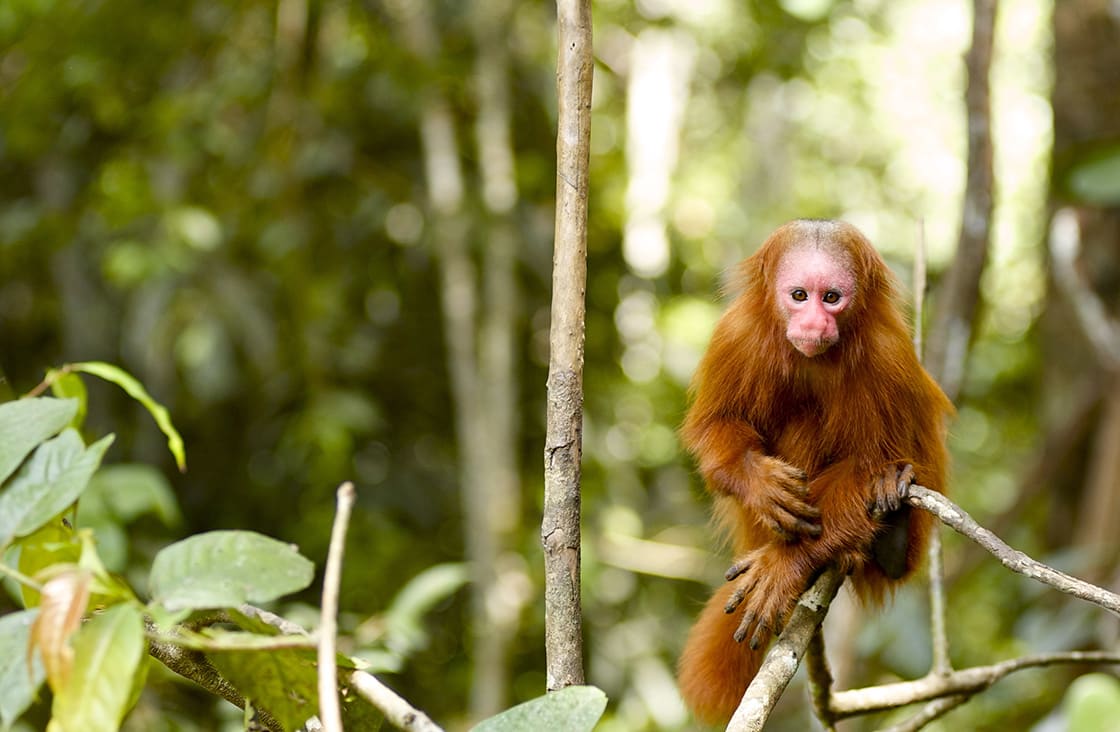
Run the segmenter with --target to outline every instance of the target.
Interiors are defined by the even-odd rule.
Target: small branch
[[[940,673],[951,671],[944,586],[944,569],[940,528],[932,531],[927,549],[931,627],[931,647],[934,671]],[[920,361],[923,357],[923,329],[924,299],[927,286],[926,239],[924,220],[919,222],[917,246],[914,258],[913,280],[915,320],[914,329],[914,348]]]
[[[916,714],[900,723],[880,730],[878,732],[916,732],[921,729],[927,724],[963,704],[972,698],[972,694],[959,694],[945,697],[931,701]]]
[[[150,620],[145,620],[149,638],[149,653],[174,672],[198,684],[208,691],[229,701],[240,708],[245,708],[245,698],[218,673],[202,653],[184,648],[174,641],[168,640]],[[426,714],[415,708],[372,675],[363,671],[352,671],[346,678],[355,691],[383,713],[388,721],[399,729],[411,732],[444,732]],[[308,638],[309,634],[301,626],[271,612],[247,604],[237,607],[238,612],[276,628],[286,635]],[[284,732],[279,722],[262,710],[257,710],[261,720],[271,731]],[[210,624],[218,622],[232,622],[225,613],[218,612],[210,620]]]
[[[1007,567],[1013,571],[1051,586],[1061,591],[1092,603],[1120,615],[1120,596],[1099,587],[1056,570],[1009,546],[989,530],[981,526],[962,509],[940,494],[917,485],[910,487],[906,500],[911,505],[934,514],[950,527],[981,545]]]
[[[353,671],[348,678],[355,691],[385,714],[386,720],[399,729],[408,732],[444,732],[426,714],[410,705],[407,701],[371,674],[360,671]]]
[[[946,675],[932,674],[918,680],[838,692],[833,693],[832,713],[839,719],[893,709],[919,702],[961,696],[967,698],[986,689],[1009,674],[1023,669],[1073,663],[1084,664],[1120,664],[1120,653],[1074,651],[1026,656],[1000,662],[992,665],[958,670]]]
[[[828,608],[845,578],[837,569],[829,566],[800,598],[784,630],[768,652],[760,670],[745,692],[739,706],[727,727],[727,732],[756,732],[761,729],[796,670],[826,614]]]
[[[355,490],[352,482],[345,482],[337,489],[337,510],[332,530],[323,584],[318,649],[318,672],[319,716],[325,732],[343,732],[337,686],[336,645],[338,601],[341,571],[347,530],[351,512],[355,499]]]
[[[833,678],[828,664],[822,628],[818,626],[813,635],[807,652],[806,659],[810,696],[815,715],[826,732],[833,732],[835,728],[835,721],[830,709]]]
[[[942,557],[942,547],[940,527],[931,532],[928,550],[928,564],[931,622],[932,667],[934,672],[944,674],[952,669],[949,651],[949,643],[947,627],[947,608],[944,587],[944,567]]]
[[[1120,370],[1120,325],[1109,316],[1107,308],[1084,276],[1078,271],[1077,262],[1081,249],[1081,229],[1077,214],[1072,208],[1062,208],[1055,212],[1051,222],[1050,237],[1050,251],[1055,281],[1074,311],[1078,321],[1101,363],[1111,371]]]

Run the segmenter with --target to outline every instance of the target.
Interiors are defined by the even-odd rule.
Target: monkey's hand
[[[724,609],[726,613],[732,614],[741,608],[742,615],[740,624],[734,634],[734,638],[738,643],[748,639],[751,649],[757,649],[765,644],[771,636],[779,632],[799,596],[808,588],[817,571],[807,560],[805,554],[788,545],[768,545],[750,552],[735,563],[726,573],[726,580],[735,582],[735,588]]]
[[[909,487],[915,480],[915,473],[911,464],[894,464],[886,466],[877,476],[872,476],[868,509],[874,518],[881,518],[900,509]]]
[[[748,470],[754,473],[743,496],[743,504],[759,524],[787,543],[794,543],[806,538],[818,537],[821,533],[820,510],[807,502],[808,494],[807,476],[803,471],[776,458],[750,453],[747,458]]]

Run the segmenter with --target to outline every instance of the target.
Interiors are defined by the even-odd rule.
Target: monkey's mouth
[[[834,341],[826,338],[803,338],[801,339],[791,339],[791,344],[803,355],[809,358],[812,358],[821,354],[828,350],[834,343]]]

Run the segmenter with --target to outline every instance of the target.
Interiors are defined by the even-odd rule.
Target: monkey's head
[[[885,266],[876,251],[857,229],[841,221],[798,220],[784,225],[771,236],[755,256],[761,276],[756,282],[767,290],[768,297],[785,327],[785,337],[796,350],[807,358],[816,358],[842,341],[846,327],[861,308],[860,300],[882,289]]]

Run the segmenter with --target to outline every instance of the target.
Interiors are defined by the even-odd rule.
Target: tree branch
[[[831,712],[837,719],[894,709],[914,703],[936,699],[942,700],[960,695],[966,699],[986,689],[1009,674],[1023,669],[1073,663],[1084,664],[1120,664],[1120,653],[1073,651],[1025,656],[988,665],[954,671],[949,674],[932,674],[917,680],[833,693]]]
[[[1013,571],[1041,582],[1061,591],[1092,603],[1120,615],[1120,596],[1099,587],[1056,570],[1009,546],[993,533],[980,525],[962,509],[942,495],[921,486],[911,486],[906,501],[911,505],[934,514],[945,524],[984,547],[1003,564]]]
[[[761,729],[794,674],[812,639],[816,634],[829,606],[845,578],[835,567],[828,567],[800,598],[785,628],[768,652],[760,670],[745,692],[739,706],[727,727],[727,732],[755,732]]]
[[[588,190],[589,186],[590,122],[593,69],[590,0],[557,0],[558,49],[557,72],[558,103],[556,209],[545,448],[544,505],[541,533],[545,564],[545,631],[547,687],[549,691],[584,683],[580,593],[580,533],[583,388]]]
[[[318,674],[319,716],[325,732],[342,732],[341,710],[338,698],[336,652],[337,617],[342,561],[345,549],[345,541],[350,515],[355,499],[355,491],[352,482],[345,482],[337,489],[337,510],[332,530],[324,576],[320,617],[318,649]]]

